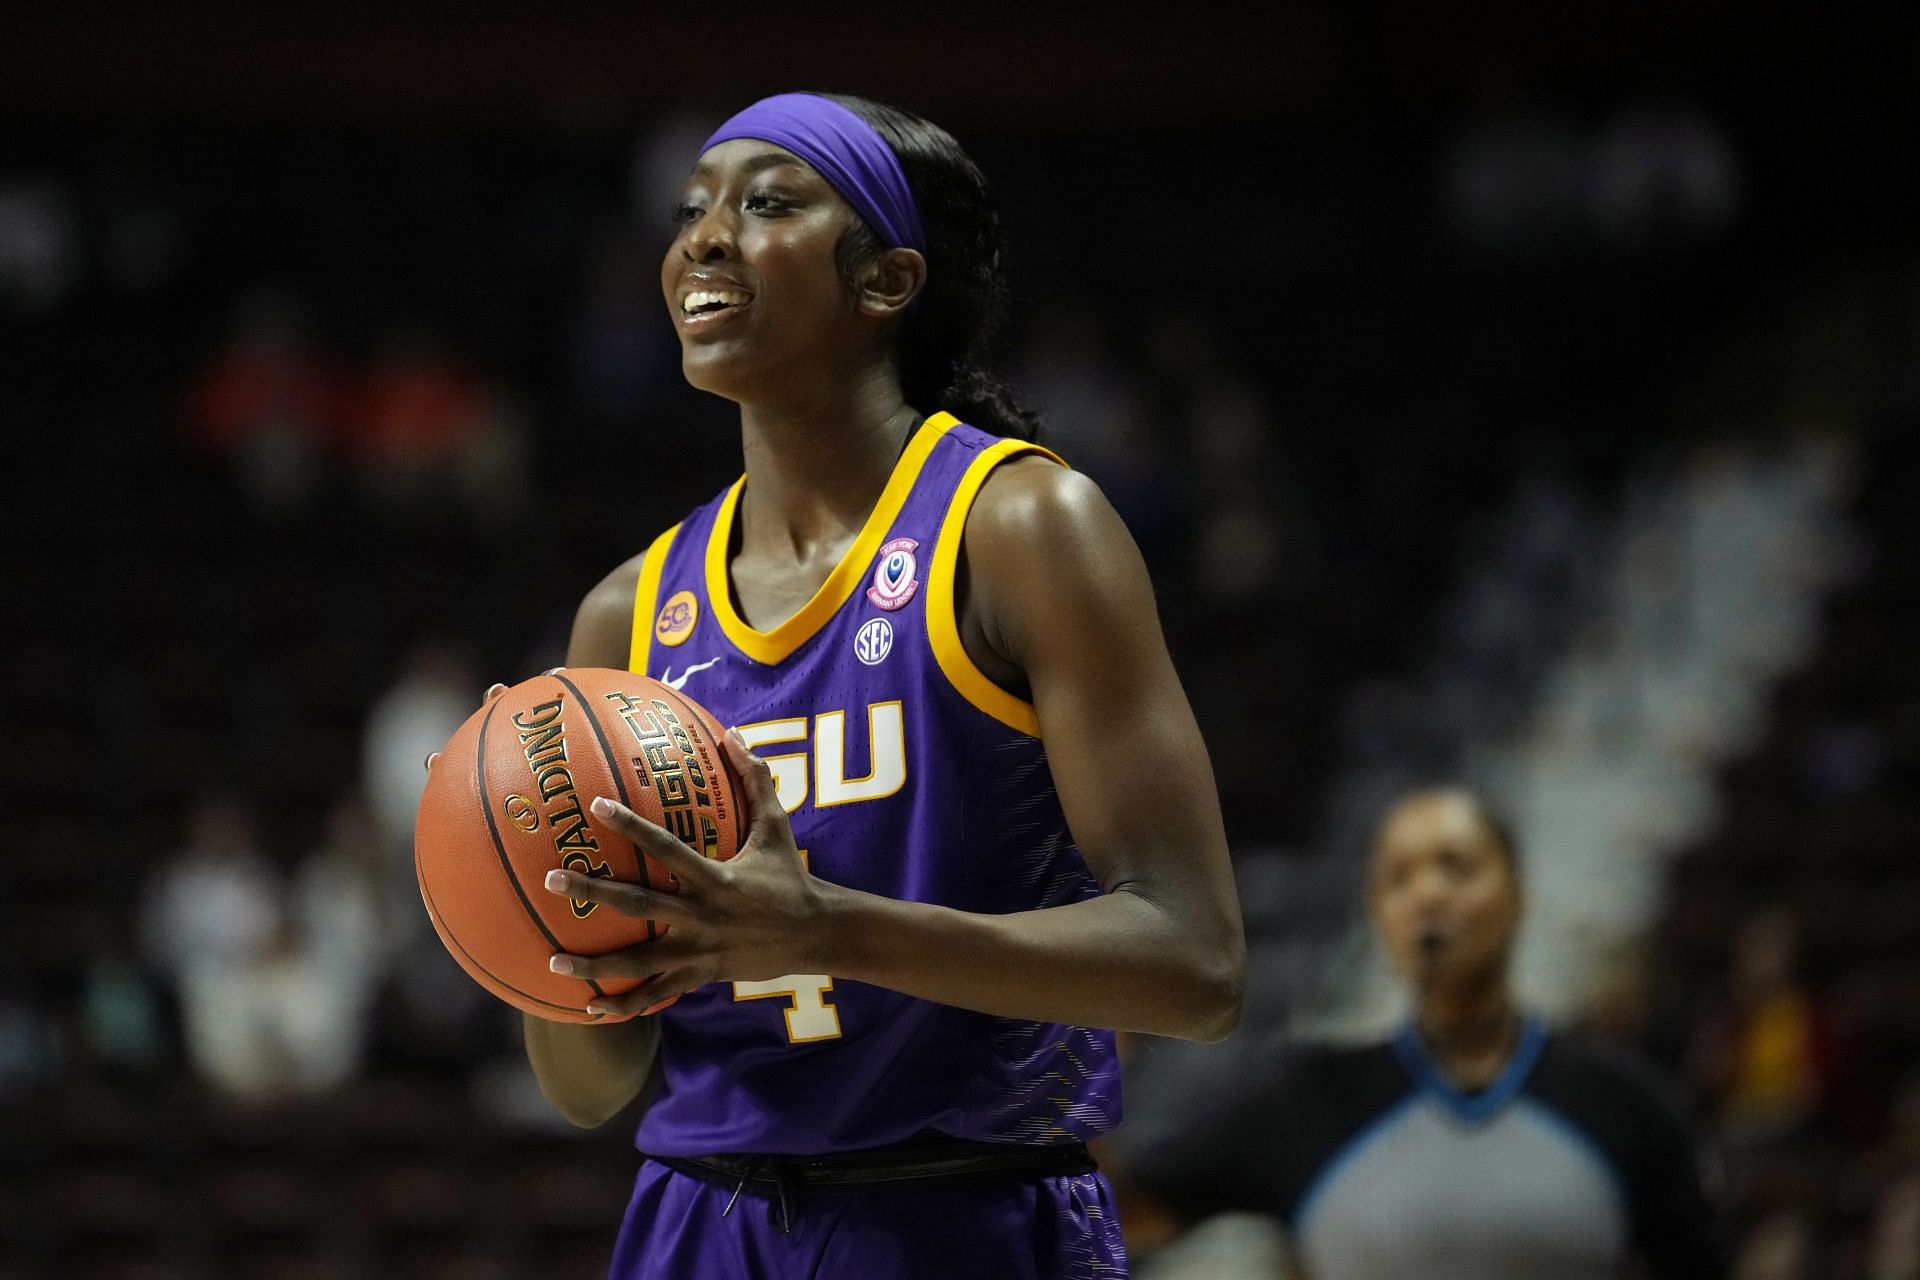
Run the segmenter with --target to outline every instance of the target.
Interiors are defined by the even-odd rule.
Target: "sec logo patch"
[[[677,646],[684,643],[692,634],[698,613],[697,600],[691,591],[683,590],[672,596],[662,608],[656,620],[654,633],[656,641],[667,646]]]
[[[854,640],[854,652],[859,661],[865,665],[876,666],[889,655],[894,639],[894,633],[890,622],[885,617],[871,619],[860,628]]]

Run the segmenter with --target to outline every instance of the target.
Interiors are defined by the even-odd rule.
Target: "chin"
[[[737,402],[747,399],[746,390],[751,380],[745,367],[746,361],[738,357],[716,357],[718,353],[683,348],[682,371],[684,380],[694,389]]]

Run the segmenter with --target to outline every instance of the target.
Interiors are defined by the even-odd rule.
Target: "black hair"
[[[1523,867],[1521,853],[1512,825],[1505,813],[1480,793],[1469,787],[1460,791],[1503,856],[1514,884],[1519,887],[1523,882]]]
[[[950,134],[928,120],[899,108],[850,95],[820,94],[857,115],[876,130],[896,155],[919,211],[926,234],[927,283],[905,319],[900,339],[899,364],[904,398],[923,411],[947,410],[963,421],[1002,436],[1034,440],[1040,431],[1040,416],[1020,403],[995,365],[1008,319],[1009,293],[1003,275],[1004,244],[1000,223],[983,172]],[[863,219],[857,219],[835,250],[840,272],[852,287],[860,267],[887,247]]]
[[[1524,884],[1522,852],[1511,823],[1503,811],[1484,794],[1474,788],[1454,782],[1434,782],[1399,793],[1387,812],[1396,812],[1403,804],[1416,798],[1447,797],[1458,799],[1467,804],[1484,831],[1491,839],[1508,870],[1515,888],[1522,888]]]

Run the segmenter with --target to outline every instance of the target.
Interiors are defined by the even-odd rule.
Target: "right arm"
[[[594,1128],[609,1121],[643,1091],[652,1076],[658,1048],[660,1026],[654,1018],[640,1017],[603,1026],[561,1023],[523,1014],[524,1039],[528,1056],[544,1096],[574,1125]],[[609,575],[588,594],[576,613],[565,662],[570,667],[627,668],[633,612],[642,556],[636,556]]]

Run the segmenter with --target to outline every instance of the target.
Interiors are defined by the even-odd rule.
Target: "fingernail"
[[[550,890],[558,892],[565,890],[567,883],[566,873],[556,869],[548,872],[545,878],[545,886]]]
[[[602,1016],[611,1012],[610,1007],[600,1004],[595,1003],[586,1005],[586,1012],[591,1015],[598,1016]]]
[[[569,958],[559,955],[555,955],[550,960],[549,966],[552,973],[565,975],[573,972],[573,963]]]
[[[591,803],[590,809],[594,815],[603,818],[611,816],[613,809],[612,801],[605,797],[596,797]]]
[[[746,745],[743,738],[736,727],[729,727],[726,732],[726,736],[736,744],[744,749]]]

